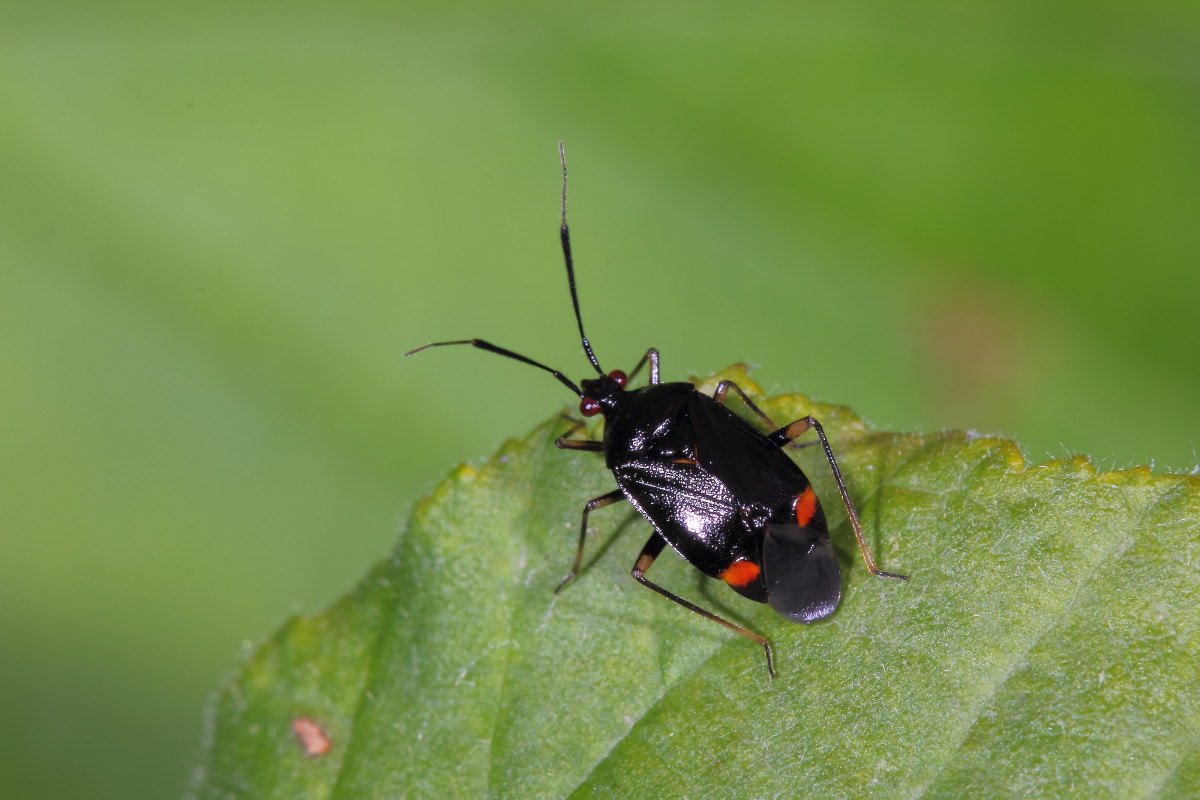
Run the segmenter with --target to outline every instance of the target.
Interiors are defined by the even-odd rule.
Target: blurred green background
[[[669,380],[747,360],[770,391],[804,390],[894,430],[963,427],[1018,437],[1034,461],[1084,451],[1107,467],[1195,468],[1200,225],[1200,5],[1193,2],[771,3],[300,3],[15,3],[4,6],[0,48],[0,795],[17,798],[145,798],[179,796],[200,758],[207,696],[285,616],[324,607],[388,550],[408,506],[459,460],[481,456],[571,401],[556,382],[533,370],[463,348],[401,359],[404,350],[435,339],[484,336],[582,377],[557,244],[558,137],[569,147],[573,239],[589,333],[606,368],[630,365],[649,345],[660,347]]]

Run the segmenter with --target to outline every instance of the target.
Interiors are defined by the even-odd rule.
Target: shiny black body
[[[604,450],[606,462],[625,496],[675,551],[706,575],[716,578],[733,563],[742,559],[761,565],[765,527],[768,523],[787,524],[794,522],[796,500],[810,483],[798,466],[762,433],[708,395],[701,394],[691,383],[665,383],[627,391],[605,417]],[[766,587],[761,574],[749,584],[732,588],[752,600],[767,603]],[[828,536],[820,505],[806,526]],[[826,588],[836,594],[838,585]]]
[[[644,574],[667,545],[706,575],[720,579],[748,599],[769,604],[780,614],[797,622],[810,622],[831,614],[840,600],[841,582],[823,511],[805,475],[782,449],[811,428],[817,433],[868,569],[877,576],[904,578],[876,569],[836,461],[819,421],[809,415],[778,428],[733,381],[723,381],[712,396],[700,393],[691,383],[659,383],[659,353],[651,348],[629,374],[603,371],[584,332],[576,290],[566,213],[566,167],[564,154],[561,240],[571,297],[583,349],[598,376],[575,384],[560,371],[482,339],[443,341],[412,350],[407,356],[433,346],[469,345],[545,370],[579,397],[583,416],[605,415],[603,440],[573,438],[584,426],[578,421],[555,442],[560,448],[603,453],[619,488],[591,500],[584,506],[573,568],[557,589],[562,590],[580,571],[591,511],[627,499],[655,528],[630,572],[638,582],[675,602],[762,645],[771,676],[775,676],[770,645],[764,637],[702,608],[650,581]],[[762,430],[732,412],[724,403],[731,390],[764,426]],[[649,362],[649,386],[633,389],[626,385]]]

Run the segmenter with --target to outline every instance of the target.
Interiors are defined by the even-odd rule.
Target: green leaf
[[[582,576],[558,596],[552,592],[569,565],[582,504],[613,487],[600,458],[553,447],[567,423],[557,416],[479,465],[459,467],[415,508],[393,556],[322,616],[291,620],[216,697],[207,758],[193,791],[199,798],[590,797],[1193,797],[1200,794],[1200,534],[1200,479],[1139,469],[1100,473],[1082,456],[1031,467],[1012,442],[954,430],[926,435],[873,432],[848,410],[794,395],[763,400],[765,411],[781,422],[812,413],[824,420],[880,566],[910,574],[910,583],[872,578],[862,567],[819,447],[796,454],[823,498],[846,575],[844,603],[830,619],[808,626],[794,625],[665,555],[653,568],[656,581],[772,638],[779,676],[770,681],[758,647],[636,585],[628,572],[647,534],[647,523],[619,505],[596,513]],[[331,744],[326,754],[308,754],[292,727],[299,718],[315,722]],[[762,399],[743,371],[736,367],[701,384],[709,391],[717,377],[731,377]]]

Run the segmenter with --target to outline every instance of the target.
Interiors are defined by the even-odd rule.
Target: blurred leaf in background
[[[181,791],[198,756],[204,701],[246,649],[289,613],[323,607],[391,546],[397,519],[455,461],[487,453],[567,401],[558,385],[476,352],[400,361],[402,351],[434,339],[482,335],[576,374],[582,367],[558,260],[556,139],[565,138],[572,164],[572,219],[585,315],[601,358],[617,364],[659,346],[668,379],[749,360],[766,386],[848,403],[884,429],[964,427],[1016,436],[1034,461],[1083,450],[1107,466],[1194,468],[1200,176],[1200,6],[1175,2],[794,5],[609,4],[601,11],[543,3],[469,4],[81,4],[17,2],[6,6],[0,36],[0,442],[0,769],[11,797],[165,797]]]

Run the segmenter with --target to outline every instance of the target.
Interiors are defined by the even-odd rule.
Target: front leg
[[[649,348],[643,356],[630,372],[628,376],[630,383],[648,361],[650,365],[650,372],[649,381],[650,385],[656,385],[660,383],[659,356],[659,352],[654,348]]]
[[[596,452],[603,452],[604,448],[603,442],[598,440],[575,439],[569,438],[584,428],[585,422],[571,419],[572,424],[568,431],[555,440],[555,445],[561,449],[569,449]]]
[[[588,514],[597,509],[625,499],[621,490],[617,489],[606,494],[595,498],[588,502],[583,509],[576,553],[571,571],[556,588],[555,593],[559,592],[576,577],[581,567],[587,531]]]

